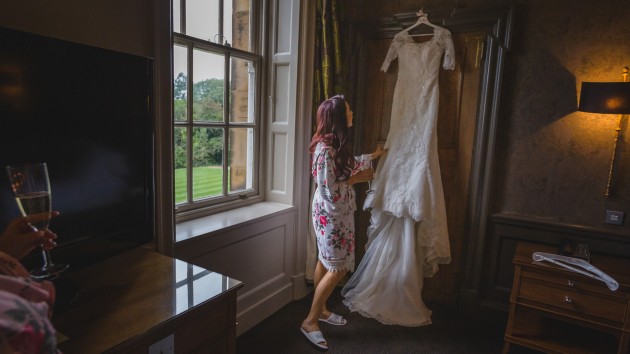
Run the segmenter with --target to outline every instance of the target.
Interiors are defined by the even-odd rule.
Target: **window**
[[[250,198],[260,195],[258,152],[260,148],[260,107],[262,60],[259,43],[262,35],[255,25],[259,23],[255,16],[261,12],[257,5],[261,1],[245,0],[173,0],[173,57],[174,191],[175,206],[178,217],[200,212],[207,213],[226,204],[238,206]]]

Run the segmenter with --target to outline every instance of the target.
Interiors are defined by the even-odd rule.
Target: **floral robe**
[[[313,156],[311,169],[312,175],[317,185],[314,195],[312,207],[312,217],[314,229],[317,236],[318,258],[326,269],[333,272],[342,271],[354,271],[355,263],[354,213],[356,206],[354,189],[348,185],[344,177],[337,180],[334,161],[334,152],[332,148],[320,142],[316,147]],[[365,154],[355,157],[355,166],[351,174],[370,167],[371,155]]]
[[[55,298],[55,290],[53,284],[48,281],[39,282],[31,279],[27,270],[14,258],[0,251],[0,353],[45,353],[49,354],[56,353],[61,353],[57,348],[57,341],[55,328],[50,321],[52,314],[52,308]]]

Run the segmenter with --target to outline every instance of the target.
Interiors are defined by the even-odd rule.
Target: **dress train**
[[[342,290],[345,305],[352,311],[358,312],[363,316],[373,318],[384,324],[392,324],[411,327],[431,324],[431,312],[425,305],[421,297],[423,282],[423,257],[424,247],[416,247],[416,221],[411,218],[399,218],[376,209],[372,209],[366,253],[359,266]]]

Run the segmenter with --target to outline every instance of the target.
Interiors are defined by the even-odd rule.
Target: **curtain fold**
[[[342,17],[341,0],[316,0],[316,23],[315,42],[313,106],[311,124],[312,128],[311,135],[315,133],[316,123],[316,112],[320,103],[326,99],[336,94],[345,94],[346,85],[345,72],[343,65]],[[306,270],[305,274],[307,281],[313,281],[314,270],[317,260],[317,253],[316,238],[309,212],[308,225],[309,234],[307,245]],[[311,183],[309,207],[312,203],[314,184],[311,178]]]
[[[314,81],[313,100],[314,104],[313,111],[315,113],[318,106],[322,101],[336,94],[345,92],[345,86],[343,60],[341,12],[340,1],[336,0],[317,0],[316,17],[315,55],[314,62]]]

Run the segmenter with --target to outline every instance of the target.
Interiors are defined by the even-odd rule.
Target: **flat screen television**
[[[71,268],[87,265],[127,249],[151,242],[154,236],[154,137],[152,103],[152,59],[0,27],[0,226],[2,230],[12,218],[20,215],[8,181],[6,165],[25,162],[46,162],[48,166],[53,210],[58,210],[61,214],[51,220],[50,227],[58,236],[58,247],[52,251],[53,261],[69,263]],[[23,261],[26,265],[41,266],[41,253],[36,250]]]

